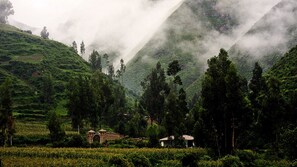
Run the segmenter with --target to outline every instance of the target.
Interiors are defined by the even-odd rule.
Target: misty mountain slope
[[[140,94],[141,91],[140,82],[145,78],[159,60],[165,69],[172,60],[178,60],[182,66],[182,70],[180,74],[185,88],[187,88],[194,83],[197,83],[197,78],[199,78],[205,67],[206,60],[204,56],[208,53],[209,48],[212,48],[211,43],[207,43],[204,41],[211,41],[216,34],[229,34],[233,27],[237,25],[236,19],[228,15],[223,14],[215,8],[217,0],[207,1],[186,0],[182,6],[169,18],[151,40],[137,54],[127,65],[127,70],[125,74],[125,86],[129,89]],[[193,96],[195,92],[188,90],[189,96]]]
[[[73,49],[61,43],[50,40],[45,40],[39,37],[27,33],[12,26],[0,24],[0,83],[3,82],[4,78],[9,77],[13,80],[13,85],[14,89],[13,94],[15,115],[21,117],[44,117],[43,108],[41,104],[42,100],[43,80],[45,76],[52,76],[56,96],[59,100],[65,96],[64,92],[66,84],[70,77],[85,73],[89,73],[89,68],[87,63],[77,54],[73,50]]]
[[[287,52],[290,48],[294,47],[297,43],[297,1],[293,0],[283,0],[278,4],[268,13],[261,19],[228,51],[233,60],[238,64],[238,68],[241,73],[248,78],[250,78],[252,74],[251,72],[254,66],[254,63],[258,61],[263,66],[264,70],[268,69]]]
[[[282,89],[285,93],[290,95],[295,92],[296,94],[297,88],[296,90],[297,80],[297,46],[296,46],[293,48],[280,59],[268,72],[271,76],[274,76],[278,78],[282,83]]]

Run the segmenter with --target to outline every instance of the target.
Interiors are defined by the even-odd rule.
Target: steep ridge
[[[129,63],[127,66],[127,70],[125,74],[125,86],[129,89],[139,94],[141,91],[140,83],[147,75],[159,60],[165,69],[171,60],[177,60],[182,64],[183,68],[181,74],[184,85],[186,88],[193,84],[200,75],[203,72],[206,60],[204,56],[208,51],[209,44],[202,42],[214,37],[217,33],[226,34],[232,32],[232,27],[237,25],[236,19],[222,13],[215,8],[217,0],[207,1],[186,0],[181,6],[164,24],[161,28],[154,36],[136,55]],[[191,90],[187,92],[193,93]]]
[[[295,93],[295,97],[297,94],[296,95],[297,89],[296,90],[297,81],[297,46],[296,46],[293,48],[280,59],[276,64],[272,66],[272,68],[268,70],[268,74],[272,76],[277,77],[282,83],[282,89],[286,96],[289,97]]]
[[[278,4],[268,13],[253,26],[229,51],[229,54],[236,63],[240,72],[246,77],[250,78],[252,74],[251,72],[255,62],[260,62],[261,66],[263,66],[264,70],[268,69],[278,60],[286,53],[286,51],[293,47],[297,44],[297,1],[293,0],[283,0]]]
[[[33,117],[44,117],[43,104],[42,105],[43,80],[45,76],[52,76],[53,84],[55,90],[56,98],[60,100],[65,97],[65,90],[67,82],[71,77],[86,73],[89,74],[89,69],[88,65],[72,48],[58,42],[43,39],[9,25],[0,24],[0,83],[2,83],[4,79],[8,77],[13,80],[13,90],[14,108],[15,116],[28,118]]]

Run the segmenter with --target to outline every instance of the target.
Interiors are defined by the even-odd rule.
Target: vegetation
[[[98,51],[94,50],[89,57],[89,63],[85,62],[78,54],[76,41],[71,48],[48,39],[49,34],[45,26],[39,38],[8,25],[0,24],[0,108],[1,146],[12,146],[13,139],[16,146],[40,146],[35,148],[17,148],[13,147],[0,149],[0,162],[5,165],[46,166],[68,165],[97,166],[218,166],[222,167],[233,166],[296,166],[296,138],[297,134],[296,105],[296,67],[297,47],[294,48],[281,59],[268,73],[264,74],[260,63],[256,63],[249,82],[240,75],[236,66],[230,59],[227,51],[221,49],[220,53],[207,61],[208,67],[203,76],[189,76],[198,71],[199,67],[186,61],[192,62],[192,55],[170,45],[179,41],[191,41],[200,35],[179,35],[175,29],[168,32],[169,38],[168,43],[153,51],[155,59],[147,67],[154,66],[137,86],[143,87],[139,98],[130,98],[123,86],[131,77],[131,73],[138,73],[137,67],[126,66],[123,59],[120,60],[120,69],[115,69],[107,54],[103,55],[104,63]],[[214,8],[216,1],[201,3],[207,10],[206,15],[214,15],[207,17],[215,29],[226,33],[235,23],[231,18],[222,16]],[[87,143],[85,133],[91,129],[97,130],[102,128],[125,135],[125,139],[92,144]],[[197,148],[186,149],[182,138],[184,134],[194,135]],[[196,96],[190,103],[187,99],[187,88],[194,83],[201,83],[200,89],[195,89]],[[174,149],[156,149],[160,146],[159,138],[167,136]],[[82,56],[87,52],[83,41],[80,46],[80,52]],[[170,53],[176,60],[168,61]],[[229,20],[231,25],[223,26]],[[194,82],[199,77],[201,82]],[[102,72],[105,66],[106,74]],[[134,62],[141,61],[137,58]],[[157,62],[158,57],[161,61]]]
[[[217,159],[210,157],[208,152],[203,149],[128,149],[123,149],[115,148],[117,149],[105,148],[94,149],[86,148],[44,148],[41,147],[37,148],[5,148],[0,150],[0,158],[4,166],[34,166],[38,165],[43,166],[75,166],[79,165],[84,166],[109,166],[113,165],[120,166],[160,166],[169,167],[174,166],[178,167],[185,166],[215,166],[217,167],[244,166],[263,167],[261,166],[280,167],[286,167],[294,165],[294,162],[283,160],[276,160],[272,161],[264,157],[264,155],[258,154],[251,151],[243,151],[234,156],[227,156]],[[253,157],[251,161],[242,155],[249,155]]]

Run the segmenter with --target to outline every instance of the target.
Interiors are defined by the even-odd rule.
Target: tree
[[[49,129],[50,133],[50,137],[53,143],[57,143],[62,141],[63,140],[65,136],[65,132],[62,128],[61,126],[61,122],[56,113],[57,112],[52,111],[49,116],[49,120],[47,124],[47,128]]]
[[[267,81],[267,92],[265,92],[265,96],[263,100],[262,108],[262,112],[259,119],[261,131],[261,136],[263,137],[266,144],[272,144],[272,148],[276,151],[278,151],[279,147],[279,140],[282,128],[286,127],[286,124],[288,124],[286,116],[287,106],[286,102],[281,92],[281,91],[280,87],[281,83],[277,78],[273,77],[269,77]]]
[[[174,84],[181,85],[182,85],[182,83],[181,79],[179,75],[177,75],[181,70],[181,68],[179,62],[176,60],[172,61],[168,66],[167,75],[170,76],[174,77]]]
[[[89,62],[91,65],[92,72],[93,71],[99,70],[100,72],[102,71],[101,58],[100,54],[95,50],[94,49],[92,53],[89,57]]]
[[[8,0],[1,0],[0,3],[0,23],[5,24],[7,23],[7,20],[9,15],[13,15],[14,13],[13,7],[11,2]]]
[[[68,84],[68,88],[67,92],[68,100],[67,106],[68,110],[68,115],[70,116],[73,130],[74,129],[77,129],[78,132],[80,132],[80,130],[83,126],[83,119],[84,119],[86,114],[85,114],[84,110],[85,110],[87,105],[89,105],[85,102],[85,98],[86,96],[84,92],[86,92],[84,88],[84,85],[86,85],[86,80],[81,76],[77,79],[71,79]]]
[[[244,120],[247,113],[246,107],[247,103],[244,97],[244,93],[242,88],[245,82],[243,82],[241,77],[237,73],[235,66],[228,58],[228,54],[225,50],[221,49],[219,56],[214,57],[208,60],[208,68],[206,72],[205,71],[205,76],[202,82],[202,89],[201,93],[202,101],[202,106],[204,109],[203,117],[202,120],[205,125],[203,125],[206,129],[210,135],[209,145],[212,145],[219,155],[224,154],[231,154],[235,148],[236,139],[240,134],[242,128],[240,124]]]
[[[40,34],[42,38],[47,39],[49,39],[49,32],[48,32],[46,27],[44,25],[44,27]]]
[[[111,65],[108,65],[108,75],[110,79],[113,79],[115,75],[114,67],[111,63]]]
[[[43,88],[43,93],[42,91],[43,98],[43,102],[45,106],[45,110],[47,111],[51,108],[53,107],[54,101],[54,93],[55,95],[53,80],[52,81],[52,76],[49,74],[45,74],[45,76],[43,78],[43,83],[42,81],[43,85],[42,84]]]
[[[76,53],[78,52],[77,48],[77,44],[75,40],[74,42],[73,40],[72,47]]]
[[[163,68],[162,68],[160,63],[157,63],[156,68],[151,70],[153,71],[144,79],[144,80],[141,84],[141,85],[143,89],[143,93],[141,97],[140,104],[140,105],[144,110],[148,112],[149,116],[150,116],[151,124],[155,121],[161,123],[164,116],[164,108],[165,98],[167,94],[169,94],[170,90],[168,85],[165,80],[165,73]]]
[[[94,73],[91,79],[92,92],[94,93],[94,103],[97,109],[96,110],[98,114],[100,128],[101,128],[103,119],[107,113],[109,109],[114,102],[114,98],[110,81],[100,72],[95,72],[97,73]]]
[[[264,98],[263,100],[266,90],[267,92],[267,87],[265,79],[262,75],[262,69],[258,62],[254,64],[256,65],[255,66],[253,70],[253,75],[251,80],[249,84],[249,88],[250,90],[249,94],[249,98],[251,102],[256,118],[255,116],[254,120],[255,118],[255,123],[258,124],[259,118],[261,114],[262,110],[262,105]]]
[[[116,77],[120,79],[122,79],[122,83],[123,85],[124,74],[126,70],[126,65],[125,67],[124,61],[122,58],[120,61],[120,69],[118,69],[116,73],[117,73]]]
[[[11,79],[7,78],[4,83],[0,86],[0,125],[2,132],[1,137],[4,145],[8,145],[8,141],[10,141],[9,144],[12,145],[12,137],[15,132],[14,124],[14,120],[12,110],[12,100],[11,96],[12,92],[12,83]]]
[[[82,42],[80,46],[80,52],[82,56],[85,54],[85,49],[86,51],[85,46],[85,45],[83,41]]]

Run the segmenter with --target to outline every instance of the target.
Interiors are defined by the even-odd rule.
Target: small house
[[[194,137],[192,136],[186,135],[184,135],[179,138],[184,142],[184,146],[187,148],[191,147],[195,147],[194,141]],[[163,147],[169,147],[173,146],[173,142],[175,138],[174,136],[168,136],[170,137],[166,137],[159,140],[160,141],[160,145]]]
[[[107,141],[111,141],[121,139],[125,137],[117,133],[111,132],[107,132],[106,130],[102,129],[97,132],[97,133],[93,130],[88,131],[87,136],[88,143],[91,144],[95,142],[99,142],[101,144]]]

